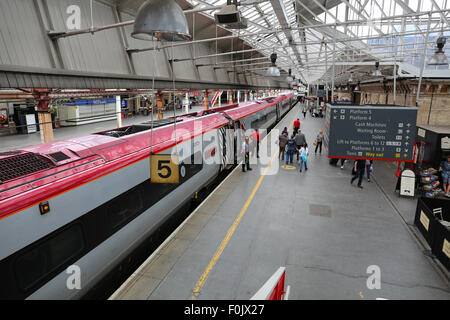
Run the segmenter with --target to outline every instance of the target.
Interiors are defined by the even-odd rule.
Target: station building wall
[[[450,126],[450,80],[436,81],[425,80],[422,83],[418,106],[418,113],[417,124],[421,125]],[[369,84],[361,85],[361,104],[394,104],[393,82],[389,82],[384,85],[382,83],[376,84]],[[411,106],[416,106],[416,99],[418,80],[397,81],[396,105]]]

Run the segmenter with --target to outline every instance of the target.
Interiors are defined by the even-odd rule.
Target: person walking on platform
[[[320,130],[320,131],[316,138],[316,143],[315,154],[317,154],[317,150],[319,149],[320,155],[322,151],[323,135],[323,130]],[[320,150],[319,148],[320,146]]]
[[[298,119],[294,121],[294,135],[297,134],[297,133],[300,128],[300,126],[301,124],[299,119]]]
[[[344,166],[346,159],[341,159],[341,169],[344,169]]]
[[[304,145],[304,146],[301,147],[299,151],[300,155],[300,159],[299,166],[300,167],[299,171],[302,172],[303,163],[305,166],[305,171],[307,171],[308,170],[307,165],[307,161],[309,153],[308,150],[308,146],[306,142]]]
[[[295,141],[297,149],[297,161],[299,161],[299,152],[300,148],[304,146],[306,144],[306,140],[305,136],[301,131],[299,128],[298,132],[295,137]]]
[[[302,112],[304,116],[304,120],[306,117],[306,112],[307,114],[306,105],[303,105]]]
[[[288,163],[291,164],[293,163],[293,156],[295,151],[296,151],[295,137],[293,134],[289,140],[288,138],[287,145],[286,164],[287,165]]]
[[[285,148],[288,140],[288,136],[287,132],[283,132],[279,137],[279,160],[281,156],[281,160],[284,161],[285,157]]]
[[[355,171],[351,172],[355,174],[351,180],[351,185],[356,179],[360,179],[358,181],[358,187],[362,189],[362,182],[364,175],[366,160],[356,160],[354,166],[353,170]]]
[[[244,153],[244,161],[242,165],[242,171],[245,172],[245,168],[246,166],[248,171],[249,171],[253,170],[250,167],[249,145],[249,138],[247,137],[245,137],[245,141],[243,142],[242,149]]]
[[[288,136],[289,135],[288,130],[287,126],[286,128],[285,126],[281,134],[284,135],[282,134],[286,134]]]
[[[252,137],[251,135],[253,141],[256,142],[256,153],[258,159],[259,157],[259,149],[260,139],[260,135],[258,129],[257,129],[252,133]]]
[[[443,185],[444,193],[446,197],[450,197],[450,155],[448,155],[447,158],[447,160],[442,163],[442,170],[441,174],[443,181]]]
[[[370,176],[371,178],[371,173],[373,170],[373,160],[366,160],[366,170],[368,182],[369,182],[371,181]]]

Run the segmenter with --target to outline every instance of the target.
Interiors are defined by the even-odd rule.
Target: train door
[[[276,121],[278,122],[281,118],[281,103],[278,103],[276,106]]]
[[[233,122],[230,122],[229,124],[221,128],[220,134],[221,138],[222,146],[222,169],[228,168],[228,166],[233,164],[234,154],[233,145],[232,145],[234,141],[234,126]]]
[[[233,139],[233,133],[234,131],[232,125],[229,124],[225,126],[220,128],[219,127],[218,133],[219,147],[221,151],[220,156],[221,157],[220,170],[221,171],[227,168],[228,165],[232,163],[230,161],[232,156],[231,152],[232,148],[230,144]]]
[[[241,148],[244,137],[244,132],[245,130],[244,123],[239,120],[238,120],[234,122],[234,164],[238,164],[238,155],[241,154]]]

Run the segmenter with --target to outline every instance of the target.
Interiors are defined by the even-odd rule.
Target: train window
[[[24,253],[19,255],[15,262],[14,268],[18,285],[21,290],[28,291],[44,278],[66,264],[70,260],[80,254],[85,249],[85,242],[81,225],[75,224],[68,228],[52,236],[41,241],[29,249],[25,249]]]
[[[143,206],[140,195],[139,191],[133,190],[116,198],[109,203],[107,210],[111,225],[113,229],[119,228],[133,218],[142,211]]]

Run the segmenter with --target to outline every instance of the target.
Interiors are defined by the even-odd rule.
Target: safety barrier
[[[286,267],[280,267],[269,279],[258,291],[250,300],[288,300],[290,290],[290,286],[287,287],[285,291],[285,281]]]

